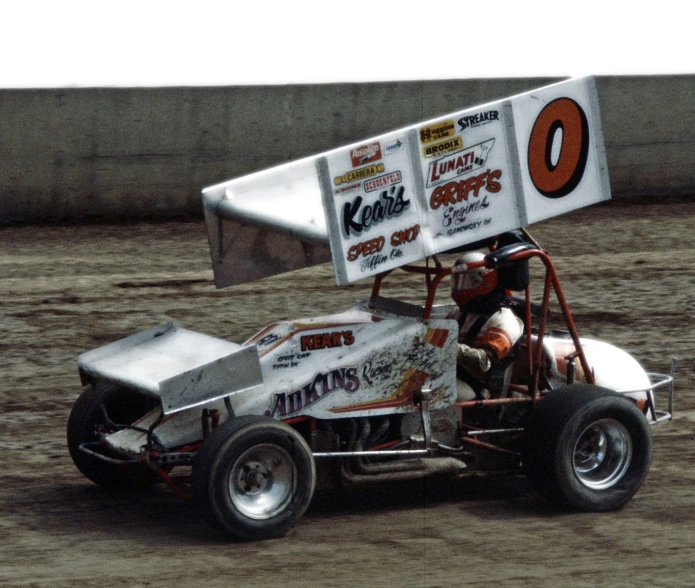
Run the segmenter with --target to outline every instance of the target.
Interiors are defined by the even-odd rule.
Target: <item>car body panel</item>
[[[258,356],[254,347],[245,347],[203,334],[180,328],[168,323],[150,329],[80,355],[77,360],[82,380],[96,379],[109,381],[134,389],[161,400],[162,410],[165,415],[227,396],[231,393],[254,388],[262,383]]]
[[[372,309],[363,303],[342,313],[327,316],[279,322],[260,331],[229,356],[232,369],[228,370],[227,390],[235,413],[264,415],[279,420],[297,417],[324,419],[363,417],[412,412],[416,407],[416,394],[423,386],[432,390],[431,408],[435,410],[452,405],[456,399],[455,365],[457,324],[455,320],[443,318],[425,320]],[[199,440],[201,435],[200,406],[226,414],[225,404],[219,400],[225,387],[219,382],[214,397],[205,389],[199,390],[199,397],[186,395],[190,406],[167,412],[156,425],[157,439],[165,448],[177,447]],[[136,453],[145,441],[144,430],[156,422],[152,413],[137,423],[139,430],[122,430],[108,436],[107,440],[112,447],[130,454]],[[258,350],[261,383],[240,387],[234,380],[244,370],[233,367],[234,358],[240,358],[247,365],[242,350]],[[83,358],[82,365],[100,379],[122,384],[131,370],[127,362],[120,363],[125,374],[119,374],[113,361],[108,371],[96,372],[94,365]],[[160,357],[150,353],[145,357],[156,373]],[[127,338],[111,349],[130,348]],[[171,358],[162,356],[161,360],[167,367]],[[159,391],[151,390],[150,395],[158,396]],[[187,368],[180,377],[189,373]]]

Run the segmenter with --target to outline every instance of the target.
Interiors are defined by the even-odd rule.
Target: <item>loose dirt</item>
[[[602,514],[557,513],[531,491],[523,479],[452,482],[438,479],[317,495],[306,515],[285,538],[257,543],[232,543],[218,537],[188,505],[162,486],[144,494],[112,494],[99,489],[79,474],[68,455],[64,433],[69,411],[80,390],[75,358],[81,352],[166,321],[240,343],[271,321],[345,310],[368,295],[370,283],[335,288],[330,265],[220,291],[214,289],[203,223],[176,223],[111,226],[6,228],[0,231],[0,375],[0,584],[11,586],[337,586],[455,586],[478,585],[533,586],[674,586],[695,584],[695,408],[694,377],[695,335],[691,315],[695,300],[695,259],[692,232],[695,204],[682,201],[656,204],[610,204],[579,211],[531,227],[531,232],[554,259],[581,334],[609,341],[629,351],[650,371],[667,372],[671,356],[678,358],[674,420],[654,428],[654,455],[649,477],[637,495],[620,511]],[[391,292],[419,299],[420,291],[407,286]]]

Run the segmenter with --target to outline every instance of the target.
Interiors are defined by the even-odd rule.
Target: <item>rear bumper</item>
[[[669,373],[667,374],[652,372],[646,372],[651,384],[647,389],[631,390],[622,390],[618,391],[620,394],[631,395],[646,393],[647,400],[646,415],[651,426],[673,419],[675,370],[676,368],[676,359],[671,357],[671,364]],[[666,392],[666,397],[664,401],[662,392]],[[656,401],[659,396],[659,402]]]

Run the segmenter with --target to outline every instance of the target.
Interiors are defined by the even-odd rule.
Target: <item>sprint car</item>
[[[183,498],[194,501],[205,519],[228,536],[246,541],[283,535],[309,507],[315,488],[420,478],[436,475],[525,475],[539,495],[557,505],[585,511],[607,511],[621,507],[636,493],[648,473],[652,448],[650,427],[671,418],[675,361],[668,374],[648,374],[632,356],[605,342],[580,338],[549,255],[520,227],[611,198],[595,85],[591,78],[568,81],[401,129],[364,141],[204,189],[203,202],[216,286],[227,287],[332,260],[338,285],[373,277],[371,298],[337,314],[273,323],[240,345],[166,323],[82,354],[76,359],[84,390],[75,403],[67,424],[68,449],[79,471],[106,489],[164,482]],[[484,247],[489,251],[481,264],[495,269],[525,330],[510,354],[494,366],[473,399],[460,401],[457,395],[457,347],[459,331],[455,305],[438,301],[436,292],[451,273],[441,256]],[[383,294],[382,285],[404,271],[424,281],[419,304]],[[546,274],[532,292],[531,264]],[[668,406],[657,409],[656,390],[668,391]],[[559,329],[550,318],[551,300],[563,319]]]
[[[534,243],[522,242],[495,248],[484,258],[486,266],[498,268],[503,285],[510,291],[526,293],[515,310],[525,321],[524,335],[508,358],[495,367],[478,399],[456,401],[456,349],[458,322],[451,317],[456,305],[434,305],[437,288],[451,271],[434,258],[424,265],[406,265],[399,269],[423,276],[425,303],[416,305],[380,295],[382,283],[392,272],[376,275],[371,298],[339,314],[274,323],[239,345],[166,324],[80,355],[77,362],[85,389],[74,405],[68,424],[68,446],[76,466],[89,479],[109,489],[163,481],[184,498],[193,500],[210,523],[231,537],[248,540],[282,535],[308,509],[315,487],[410,479],[439,474],[459,475],[525,474],[534,490],[557,505],[587,511],[618,509],[635,494],[648,473],[652,446],[650,426],[671,418],[674,365],[668,375],[646,373],[632,356],[607,343],[579,337],[550,257]],[[530,301],[529,261],[545,265],[545,286],[539,307]],[[555,292],[565,329],[547,330],[551,293]],[[668,387],[668,411],[656,409],[655,389]],[[183,468],[190,476],[175,476]]]

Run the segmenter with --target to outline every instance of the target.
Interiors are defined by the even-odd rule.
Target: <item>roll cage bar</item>
[[[572,366],[574,358],[578,358],[588,383],[595,384],[594,376],[586,358],[578,333],[556,271],[549,255],[535,244],[527,243],[516,243],[492,250],[483,261],[469,264],[469,268],[486,267],[497,269],[511,267],[533,258],[539,259],[545,267],[544,291],[540,311],[536,313],[538,317],[537,338],[535,349],[532,343],[532,324],[533,316],[529,283],[524,286],[524,316],[526,345],[533,353],[529,352],[529,372],[532,376],[528,391],[534,398],[537,394],[541,375],[543,342],[548,321],[551,290],[554,292],[576,351],[567,358]],[[432,256],[434,266],[430,266],[430,258],[426,258],[426,266],[403,265],[399,269],[409,273],[424,275],[427,293],[422,315],[423,320],[428,320],[431,316],[437,290],[443,279],[451,274],[451,268],[445,268],[437,258]],[[396,269],[394,269],[375,275],[372,291],[372,297],[378,296],[384,279]]]

